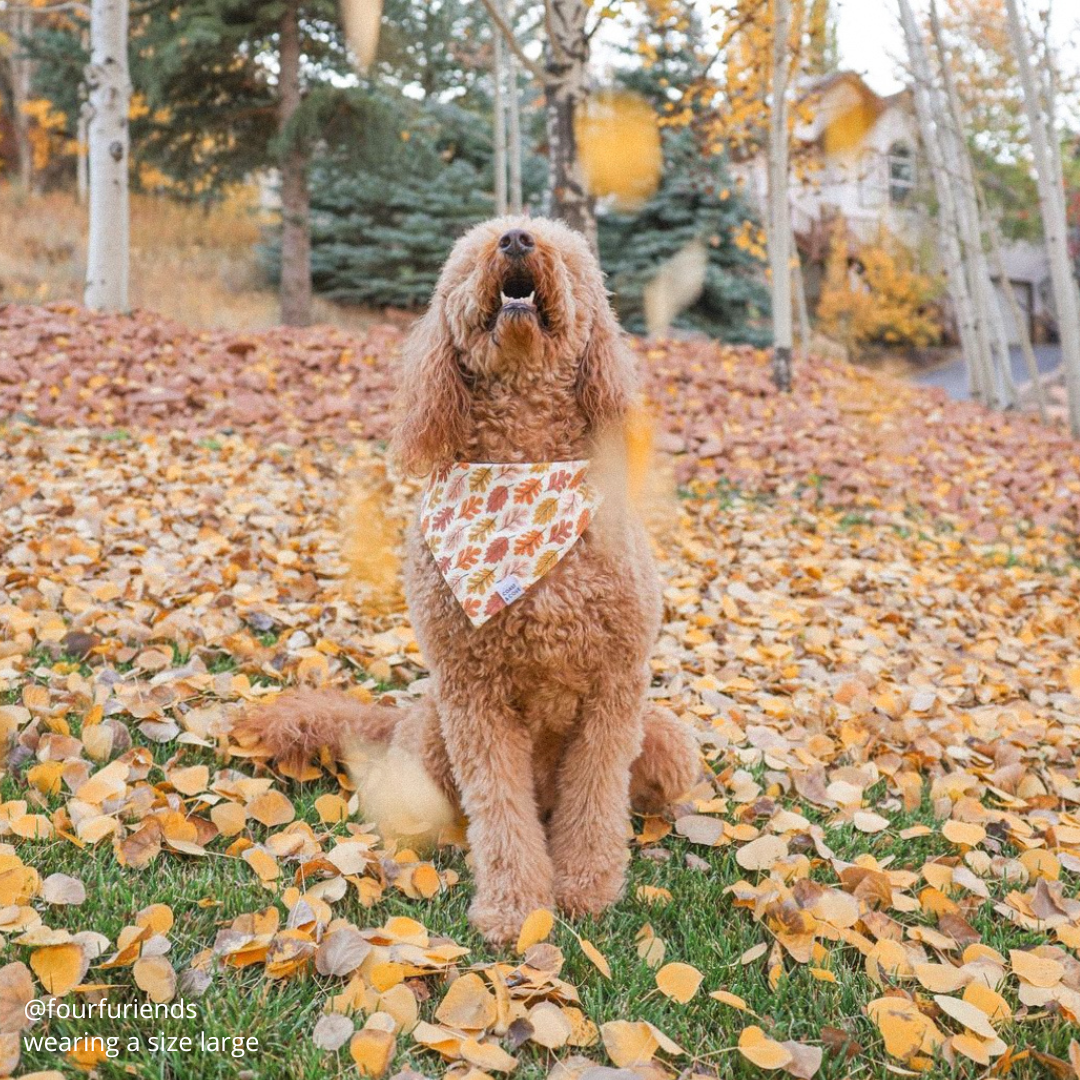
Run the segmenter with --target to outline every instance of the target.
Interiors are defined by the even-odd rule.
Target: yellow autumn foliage
[[[728,0],[701,74],[675,89],[678,93],[664,105],[663,126],[694,127],[707,153],[726,154],[737,160],[750,158],[761,149],[769,127],[775,18],[774,0]],[[826,31],[821,5],[807,0],[792,0],[787,51],[793,85],[803,86],[816,72],[824,46],[822,38]],[[685,29],[685,5],[649,0],[646,6],[650,15],[638,40],[638,51],[647,65],[656,59],[656,49],[648,33],[678,33]],[[792,97],[789,113],[789,131],[812,118],[816,94],[801,91]],[[801,140],[793,140],[791,169],[797,176],[814,170],[807,147]]]
[[[357,588],[362,605],[368,610],[381,613],[400,609],[403,603],[401,592],[399,547],[401,524],[387,510],[391,487],[380,464],[368,460],[352,479],[342,512],[343,556],[348,568],[349,581]]]
[[[22,112],[30,119],[29,132],[33,169],[39,172],[45,168],[54,154],[69,155],[77,152],[77,142],[66,137],[64,133],[67,122],[67,116],[46,98],[35,98],[27,101],[22,105]]]
[[[589,192],[598,197],[612,196],[621,209],[633,209],[642,205],[658,188],[662,176],[663,158],[658,119],[651,105],[639,95],[623,90],[607,90],[592,95],[577,115],[575,131],[581,164]]]
[[[939,278],[920,269],[912,252],[887,231],[882,230],[876,242],[854,247],[844,222],[840,221],[834,229],[817,313],[821,330],[856,352],[868,345],[904,347],[924,347],[939,342],[942,329],[936,301],[940,290]]]

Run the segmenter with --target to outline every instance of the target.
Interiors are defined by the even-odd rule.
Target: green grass
[[[757,879],[737,866],[734,847],[706,850],[673,836],[662,842],[666,862],[645,857],[635,848],[626,898],[601,918],[583,920],[572,929],[598,946],[611,964],[612,980],[604,979],[579,948],[571,927],[559,922],[552,937],[567,956],[562,976],[580,989],[582,1008],[598,1025],[613,1019],[649,1020],[688,1050],[690,1057],[673,1063],[736,1078],[761,1075],[733,1049],[743,1028],[757,1022],[775,1038],[815,1042],[825,1024],[842,1029],[864,1049],[850,1063],[826,1053],[820,1078],[891,1076],[880,1037],[864,1013],[865,1004],[882,993],[866,976],[862,958],[855,949],[833,945],[828,962],[836,983],[815,980],[807,966],[788,961],[775,992],[767,983],[767,955],[745,966],[739,959],[752,946],[771,938],[748,911],[735,908],[725,889],[740,878]],[[198,1039],[200,1032],[221,1036],[244,1035],[258,1040],[259,1053],[236,1059],[222,1054],[126,1052],[97,1068],[102,1077],[208,1078],[244,1077],[307,1080],[356,1075],[346,1048],[334,1054],[316,1049],[310,1036],[325,1001],[342,983],[311,974],[279,982],[266,979],[260,964],[241,971],[218,966],[195,1019],[52,1021],[47,1031],[54,1036],[96,1034],[145,1041],[155,1032]],[[83,852],[62,841],[22,851],[42,875],[65,872],[83,880],[89,898],[82,907],[48,909],[46,923],[75,932],[92,929],[113,941],[144,905],[167,903],[175,913],[170,960],[178,971],[213,941],[217,930],[237,916],[276,903],[277,891],[266,891],[243,861],[218,854],[204,860],[163,854],[145,871],[121,868],[107,849]],[[509,956],[488,950],[466,922],[472,882],[462,857],[448,850],[437,855],[436,865],[457,869],[463,883],[429,902],[412,902],[392,889],[373,911],[360,908],[351,895],[334,905],[334,913],[364,927],[403,913],[472,950],[464,964]],[[897,865],[918,868],[926,859],[956,854],[937,829],[928,804],[914,813],[898,815],[893,828],[869,837],[849,827],[827,830],[827,840],[838,859],[848,861],[868,851],[880,860],[897,856]],[[666,960],[692,964],[706,975],[700,991],[688,1006],[669,1001],[656,991],[653,973],[635,953],[635,935],[647,922],[666,943]],[[1024,1024],[1018,1042],[1065,1058],[1073,1032],[1066,1023],[1047,1018]],[[971,920],[987,944],[1002,951],[1042,941],[1007,925],[986,905]],[[400,1035],[392,1071],[408,1067],[433,1077],[446,1070],[441,1058]],[[518,1077],[538,1080],[548,1074],[555,1057],[527,1043],[519,1052]],[[110,1001],[141,1001],[127,968],[95,972],[93,966],[87,980],[115,982]],[[335,788],[329,780],[290,790],[300,817],[315,823],[314,798]],[[726,989],[744,998],[758,1019],[707,997],[715,989]],[[674,895],[671,903],[653,906],[635,896],[640,885],[664,887]],[[57,1068],[54,1054],[26,1053],[23,1070]],[[975,1077],[980,1071],[967,1062],[950,1069],[940,1062],[933,1076]],[[898,830],[921,821],[935,831],[910,841],[900,840]],[[1043,1075],[1031,1060],[1016,1065],[1010,1075],[1022,1080]],[[422,1005],[422,1016],[430,1020],[443,991],[432,979],[433,997]],[[706,859],[709,871],[688,868],[685,856],[692,852]],[[813,877],[835,884],[832,868],[815,865]],[[824,818],[795,800],[789,804],[819,823]],[[25,951],[8,945],[8,959],[25,958]],[[11,777],[2,783],[5,799],[14,795]],[[160,765],[170,748],[152,747]],[[601,1046],[584,1052],[606,1062]],[[210,760],[208,752],[185,757],[185,761]],[[67,1062],[60,1067],[70,1076],[82,1075]],[[1015,1009],[1018,1005],[1011,985],[1004,991]],[[266,831],[255,825],[252,838],[262,840]],[[1014,1033],[1007,1028],[1000,1033],[1010,1043]],[[1007,887],[991,887],[996,897]]]
[[[747,909],[737,908],[726,889],[739,879],[758,880],[736,864],[736,846],[706,850],[671,835],[655,848],[667,855],[661,862],[634,848],[626,897],[602,918],[557,925],[552,938],[565,952],[564,978],[579,989],[583,1010],[598,1026],[610,1020],[649,1020],[689,1052],[671,1065],[738,1079],[763,1075],[734,1051],[741,1030],[758,1022],[774,1038],[815,1042],[825,1026],[843,1029],[862,1049],[850,1061],[826,1052],[819,1078],[891,1078],[900,1064],[887,1057],[878,1031],[865,1015],[866,1004],[887,991],[870,980],[857,949],[832,943],[827,965],[836,983],[821,981],[789,958],[775,990],[769,985],[766,956],[744,965],[740,959],[750,947],[773,940]],[[53,1036],[113,1035],[145,1041],[155,1032],[198,1039],[200,1033],[258,1039],[259,1052],[245,1057],[123,1051],[116,1062],[98,1065],[97,1073],[107,1080],[133,1075],[173,1080],[234,1078],[311,1080],[357,1075],[346,1049],[332,1054],[315,1048],[310,1036],[325,1003],[343,984],[313,973],[275,982],[257,965],[240,971],[219,966],[193,1020],[51,1021],[47,1032]],[[20,855],[43,876],[61,871],[83,880],[89,899],[77,908],[40,908],[48,926],[101,933],[112,942],[148,903],[167,903],[175,913],[170,961],[179,973],[237,916],[280,903],[281,882],[269,892],[243,860],[224,855],[225,841],[214,841],[207,859],[164,853],[143,871],[120,867],[107,844],[85,852],[60,840],[46,845],[19,845]],[[457,871],[462,883],[431,901],[412,902],[392,888],[373,910],[361,909],[352,892],[333,905],[334,915],[368,928],[401,913],[473,950],[461,966],[511,957],[509,951],[491,952],[466,921],[473,881],[462,855],[449,850],[436,854],[436,865]],[[777,800],[822,826],[837,860],[852,861],[865,853],[915,871],[929,859],[956,858],[956,849],[944,840],[928,799],[914,812],[893,815],[889,830],[868,837],[849,826],[830,828],[828,816],[790,797]],[[861,510],[828,510],[837,520],[792,524],[813,531],[832,528],[856,536],[896,536],[906,543],[938,547],[952,539],[973,567],[997,558],[998,549],[969,542],[949,524],[912,511],[903,523],[877,524]],[[656,990],[654,973],[636,954],[635,937],[646,922],[667,943],[665,960],[689,963],[705,974],[702,988],[687,1006],[669,1001]],[[1005,1042],[1066,1058],[1075,1030],[1063,1020],[1036,1009],[1029,1016],[999,1031]],[[1002,951],[1042,944],[1047,935],[1026,933],[995,914],[991,900],[968,917],[985,944]],[[337,787],[329,779],[288,790],[300,817],[326,837],[346,832],[346,826],[319,826],[314,801]],[[448,1064],[401,1035],[391,1072],[407,1067],[429,1076],[443,1075]],[[92,965],[87,980],[113,982],[112,1003],[142,1001],[128,969],[98,971]],[[515,1077],[536,1080],[547,1077],[556,1056],[526,1043]],[[89,676],[88,665],[41,650],[31,655],[26,680],[47,683],[50,668],[65,662]],[[719,483],[708,497],[723,511],[770,501]],[[58,1067],[71,1078],[84,1073],[42,1051],[24,1054],[21,1072]],[[592,941],[611,963],[612,979],[605,979],[578,947],[575,932]],[[134,745],[147,747],[160,770],[181,748],[148,742],[131,723]],[[953,1067],[937,1062],[931,1076],[975,1078],[985,1071],[963,1060]],[[237,670],[235,658],[223,650],[200,652],[213,674]],[[0,780],[0,798],[26,798],[23,775],[10,772]],[[707,997],[720,988],[745,998],[756,1018]],[[649,905],[636,896],[643,884],[669,890],[674,898],[668,905]],[[1030,1080],[1047,1074],[1031,1058],[1013,1065],[1009,1077]],[[428,979],[432,996],[421,1005],[421,1015],[430,1021],[445,988],[438,979]],[[219,764],[208,749],[183,748],[183,764]],[[836,872],[811,852],[813,878],[835,886]],[[277,645],[280,631],[248,629],[263,646]],[[28,958],[29,950],[4,942],[3,962]],[[929,834],[904,841],[899,832],[915,823],[930,826]],[[870,808],[886,797],[884,782],[865,794]],[[1015,1011],[1019,1007],[1013,978],[1001,989]],[[353,676],[371,686],[370,674],[343,657]],[[988,882],[994,901],[1006,895],[1011,885]],[[707,861],[708,870],[691,869],[685,858],[691,853]],[[0,704],[17,703],[21,689],[0,692]],[[601,1045],[581,1051],[607,1065]],[[274,685],[262,672],[249,674],[254,684]],[[252,824],[251,839],[264,840],[268,830]],[[190,657],[173,648],[173,664],[184,664]],[[45,801],[50,812],[64,804],[63,796]],[[80,732],[80,716],[68,714],[73,733]],[[1075,895],[1078,880],[1070,875],[1066,891]],[[930,921],[920,915],[906,915],[904,923]],[[951,1021],[939,1022],[944,1031],[957,1030]],[[1037,571],[1057,572],[1061,569],[1038,564]],[[376,693],[395,688],[380,681]],[[762,767],[753,774],[764,785]]]
[[[757,1022],[774,1038],[816,1042],[824,1025],[842,1029],[863,1049],[852,1061],[826,1053],[819,1078],[893,1076],[878,1031],[865,1015],[865,1004],[884,993],[867,977],[863,958],[855,949],[832,943],[828,965],[837,982],[821,981],[789,958],[775,991],[767,980],[767,954],[744,966],[740,959],[750,947],[773,939],[747,910],[736,908],[725,889],[739,879],[758,880],[735,863],[736,846],[708,850],[671,835],[653,850],[667,853],[660,859],[645,857],[635,845],[625,898],[601,918],[557,926],[552,938],[566,953],[562,976],[580,990],[582,1008],[598,1026],[611,1019],[649,1020],[690,1053],[672,1063],[737,1078],[761,1075],[733,1049],[744,1027]],[[123,1049],[133,1037],[143,1045],[97,1067],[105,1080],[134,1075],[170,1080],[293,1077],[301,1080],[356,1075],[346,1048],[334,1054],[316,1049],[310,1035],[328,997],[341,989],[342,981],[310,974],[282,981],[266,979],[261,964],[239,971],[219,965],[193,1019],[51,1020],[46,1033],[56,1036],[116,1035]],[[107,846],[85,852],[61,840],[20,850],[43,877],[61,871],[83,880],[89,898],[82,906],[49,908],[42,913],[48,926],[104,934],[112,944],[140,909],[152,903],[167,903],[175,914],[170,961],[180,973],[198,952],[212,945],[218,929],[240,915],[278,903],[279,888],[267,891],[244,861],[221,854],[223,841],[210,846],[216,853],[204,859],[162,854],[144,871],[121,867]],[[351,892],[332,909],[361,927],[380,925],[393,915],[407,915],[473,951],[462,965],[510,956],[489,950],[466,921],[472,881],[463,857],[449,849],[436,854],[436,865],[456,869],[462,883],[431,901],[413,902],[391,888],[374,910],[361,909]],[[847,863],[866,853],[914,870],[930,859],[955,857],[956,850],[942,837],[928,800],[914,812],[894,815],[889,830],[868,837],[849,826],[828,828],[829,816],[795,799],[781,801],[823,827],[836,859]],[[690,963],[706,976],[696,998],[686,1006],[667,1000],[656,989],[654,973],[636,954],[635,937],[646,922],[666,943],[665,961]],[[237,1058],[219,1053],[151,1053],[146,1043],[153,1034],[198,1039],[201,1032],[220,1037],[241,1035],[258,1040],[259,1053]],[[1005,1041],[1067,1058],[1073,1032],[1067,1023],[1047,1017],[999,1032]],[[990,902],[969,919],[986,944],[1001,951],[1041,944],[1046,936],[1025,933],[995,915]],[[313,804],[319,795],[338,790],[329,779],[287,789],[301,818],[326,837],[346,834],[346,826],[320,826]],[[448,1065],[401,1035],[392,1067],[440,1076]],[[86,981],[113,982],[110,1002],[141,1001],[128,968],[96,972],[92,965]],[[556,1056],[527,1043],[518,1052],[517,1078],[546,1078]],[[23,1070],[60,1067],[69,1076],[85,1075],[50,1052],[24,1052]],[[592,941],[611,963],[612,979],[606,980],[580,950],[574,932]],[[148,747],[159,769],[176,753],[176,745],[148,743],[132,725],[133,744]],[[975,1077],[980,1071],[969,1062],[937,1064],[933,1076]],[[729,990],[745,1000],[756,1018],[707,997],[715,989]],[[22,776],[11,772],[0,781],[0,795],[6,800],[26,796]],[[674,898],[669,904],[649,904],[636,896],[642,884],[669,890]],[[183,763],[218,765],[211,751],[187,747]],[[1021,1080],[1042,1076],[1039,1064],[1030,1060],[1015,1065],[1010,1075]],[[428,980],[433,992],[420,1014],[430,1021],[444,990],[437,980]],[[811,877],[835,886],[833,867],[815,858]],[[919,823],[931,827],[929,834],[903,841],[899,831]],[[233,669],[232,657],[219,653],[207,665],[213,672]],[[867,792],[868,806],[886,796],[883,782]],[[705,859],[709,870],[691,869],[685,859],[691,853]],[[250,822],[250,837],[258,843],[272,831]],[[1012,981],[1001,989],[1014,1009],[1019,1007]],[[1003,897],[1012,886],[990,882],[993,899]],[[7,945],[7,959],[26,959],[27,950]],[[606,1063],[601,1045],[582,1051]],[[48,812],[63,804],[62,796],[47,801]]]

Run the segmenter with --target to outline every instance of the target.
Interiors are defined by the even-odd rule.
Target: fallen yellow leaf
[[[618,1021],[611,1021],[601,1026],[600,1033],[606,1052],[616,1066],[622,1068],[647,1065],[661,1045],[650,1025],[644,1022]]]
[[[62,996],[81,981],[86,968],[85,954],[81,945],[73,941],[34,949],[30,956],[30,966],[48,994]]]
[[[760,1027],[753,1025],[743,1030],[740,1034],[738,1042],[738,1049],[745,1058],[760,1068],[770,1070],[784,1067],[792,1063],[793,1059],[792,1053],[778,1042],[768,1037]]]
[[[606,978],[610,979],[612,975],[609,963],[600,951],[589,941],[579,937],[578,942],[583,952],[586,956],[602,974]]]
[[[665,965],[656,973],[656,985],[663,994],[681,1004],[686,1004],[694,997],[703,979],[703,974],[693,966],[684,963],[674,962]]]
[[[517,941],[516,948],[518,953],[522,954],[531,946],[546,940],[554,926],[554,915],[549,909],[537,909],[528,915],[524,921]]]
[[[366,1028],[355,1033],[350,1041],[349,1050],[361,1076],[376,1078],[381,1077],[388,1068],[396,1047],[395,1036],[389,1032],[372,1028]]]

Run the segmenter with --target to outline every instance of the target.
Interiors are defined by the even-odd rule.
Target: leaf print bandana
[[[565,557],[588,526],[600,503],[600,495],[585,482],[588,460],[503,464],[457,462],[440,468],[432,474],[422,500],[420,523],[422,533],[446,582],[474,626],[480,626],[527,591]]]

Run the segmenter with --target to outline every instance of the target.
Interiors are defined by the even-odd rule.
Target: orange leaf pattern
[[[583,533],[600,505],[601,497],[586,481],[587,460],[543,463],[454,463],[434,471],[422,498],[420,524],[423,535],[447,583],[474,626],[480,626],[531,588],[565,556]],[[457,528],[457,522],[474,521],[470,529]],[[476,543],[482,539],[488,542],[483,550]]]

